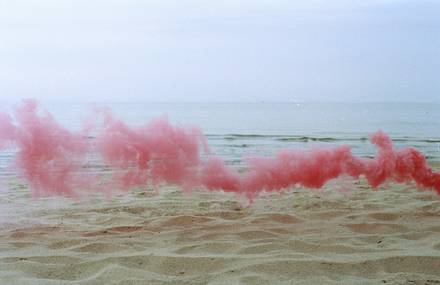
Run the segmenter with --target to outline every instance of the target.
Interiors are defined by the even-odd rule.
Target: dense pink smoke
[[[116,186],[125,189],[130,187],[150,184],[156,186],[162,183],[172,183],[181,185],[184,189],[189,190],[197,185],[197,170],[201,164],[199,146],[204,143],[204,138],[199,129],[192,127],[185,128],[172,126],[166,118],[161,118],[154,120],[149,123],[137,128],[131,128],[121,121],[114,119],[110,114],[106,114],[103,130],[97,137],[97,149],[106,163],[119,171],[113,175],[112,183]]]
[[[67,196],[75,196],[75,189],[84,186],[84,180],[78,176],[79,165],[77,162],[84,155],[87,150],[87,145],[83,138],[80,134],[74,134],[58,124],[50,114],[46,112],[42,115],[38,115],[37,105],[36,101],[28,100],[23,103],[14,113],[17,124],[13,124],[10,116],[6,114],[0,114],[0,147],[9,144],[15,145],[19,150],[16,160],[15,165],[29,184],[33,194],[37,196],[59,194]]]
[[[252,200],[264,191],[278,191],[297,185],[312,188],[320,188],[327,182],[342,175],[347,175],[356,178],[363,176],[371,186],[376,187],[387,181],[393,181],[401,183],[414,182],[421,187],[435,189],[440,195],[440,173],[434,172],[428,165],[422,153],[413,148],[395,150],[389,137],[380,130],[371,136],[371,141],[377,148],[377,156],[372,159],[358,157],[352,154],[348,146],[313,149],[308,151],[282,150],[273,157],[251,157],[246,160],[246,172],[240,172],[226,165],[223,160],[217,157],[212,157],[205,161],[201,157],[202,146],[207,151],[206,140],[198,128],[173,126],[166,118],[159,118],[139,127],[133,128],[121,121],[113,118],[109,112],[105,112],[102,126],[98,126],[96,139],[93,144],[88,142],[84,133],[73,133],[58,124],[49,113],[39,114],[35,101],[25,101],[12,115],[0,113],[0,149],[10,146],[19,148],[15,163],[22,176],[29,184],[34,195],[52,195],[77,196],[77,193],[103,191],[103,185],[109,191],[119,189],[125,190],[134,187],[157,186],[163,183],[177,184],[188,191],[196,187],[201,187],[208,190],[219,190],[244,195]],[[85,167],[87,158],[86,153],[97,153],[104,164],[111,167],[110,178],[106,175],[88,175]]]
[[[221,189],[230,192],[244,193],[250,200],[263,191],[278,191],[296,185],[312,188],[320,188],[327,182],[342,175],[347,175],[357,178],[363,175],[371,186],[376,187],[389,180],[401,183],[414,181],[420,186],[427,188],[434,188],[440,195],[440,173],[433,172],[420,152],[413,148],[405,148],[398,151],[394,150],[390,139],[384,132],[379,131],[371,136],[371,142],[377,146],[378,154],[374,159],[361,158],[353,155],[349,147],[343,146],[333,148],[317,149],[310,151],[303,151],[285,150],[281,151],[274,157],[257,157],[249,159],[247,164],[249,169],[247,173],[241,174],[228,168],[219,158],[210,159],[202,168],[202,185],[211,190]]]

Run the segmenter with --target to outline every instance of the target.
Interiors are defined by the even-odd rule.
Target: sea
[[[139,102],[115,103],[49,103],[40,103],[40,109],[49,111],[59,123],[73,130],[77,130],[81,128],[85,120],[92,117],[94,110],[102,108],[109,108],[117,118],[124,120],[130,126],[140,126],[157,117],[166,116],[177,126],[195,126],[201,129],[207,139],[211,155],[220,156],[230,165],[242,165],[245,157],[258,155],[269,156],[280,150],[289,149],[305,149],[343,145],[350,146],[354,154],[364,157],[374,157],[376,149],[369,141],[369,136],[377,130],[382,130],[391,137],[396,148],[414,147],[420,150],[428,160],[433,162],[440,161],[440,104],[430,103],[302,103],[294,102],[272,103],[263,102],[251,103],[143,103]],[[0,155],[0,167],[4,169],[14,158],[14,151],[2,151]]]

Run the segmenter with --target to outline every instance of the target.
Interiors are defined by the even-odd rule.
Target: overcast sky
[[[5,101],[32,96],[41,100],[72,101],[307,101],[427,101],[440,102],[440,1],[407,0],[241,0],[143,0],[95,0],[0,0],[0,100]]]

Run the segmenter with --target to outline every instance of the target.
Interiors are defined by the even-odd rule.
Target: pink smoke
[[[202,146],[207,151],[206,140],[198,128],[174,126],[165,118],[159,118],[139,127],[133,128],[116,119],[108,112],[104,113],[104,123],[97,131],[95,145],[88,142],[84,133],[73,133],[57,123],[49,113],[39,114],[36,101],[25,101],[12,115],[0,113],[0,149],[10,145],[18,148],[16,164],[23,178],[29,183],[31,191],[35,196],[52,195],[76,196],[80,193],[103,191],[103,188],[127,190],[133,187],[157,186],[163,183],[177,184],[187,191],[199,186],[210,191],[219,190],[244,195],[252,200],[264,191],[279,191],[296,185],[312,188],[320,188],[327,182],[342,175],[347,175],[356,178],[363,176],[371,186],[376,187],[387,181],[394,181],[400,183],[414,182],[421,187],[435,189],[440,195],[440,173],[434,172],[428,165],[422,153],[413,148],[395,149],[389,137],[380,130],[371,136],[371,141],[377,148],[377,157],[370,159],[354,156],[348,146],[315,149],[307,151],[289,150],[281,150],[273,157],[251,157],[246,160],[246,171],[241,173],[225,164],[223,160],[217,157],[212,157],[205,161],[201,159]],[[86,153],[95,152],[112,171],[109,178],[102,173],[98,176],[86,174]],[[96,125],[91,121],[87,125]]]
[[[217,158],[212,159],[203,166],[202,175],[202,185],[211,190],[221,189],[225,191],[245,194],[251,200],[263,191],[277,191],[297,185],[312,188],[320,188],[327,182],[342,175],[347,175],[357,178],[363,175],[371,186],[376,187],[388,180],[403,183],[415,181],[420,187],[433,188],[440,194],[440,173],[433,172],[420,152],[413,148],[406,148],[396,151],[389,137],[380,130],[371,136],[371,141],[378,148],[378,155],[373,159],[361,158],[353,155],[349,147],[343,146],[333,148],[317,149],[313,151],[303,151],[285,150],[281,151],[274,157],[265,158],[261,157],[249,158],[247,166],[249,170],[246,174],[241,174],[228,168],[223,161]]]
[[[37,105],[36,101],[32,100],[27,100],[13,113],[17,124],[13,124],[10,116],[6,114],[0,114],[0,145],[4,146],[9,143],[17,146],[19,150],[15,163],[22,176],[29,184],[33,194],[36,196],[60,194],[67,196],[75,196],[75,188],[83,186],[82,179],[74,173],[79,169],[79,164],[75,162],[79,160],[87,150],[87,145],[81,135],[72,133],[58,124],[49,113],[45,112],[42,116],[38,114]]]
[[[97,149],[107,164],[120,171],[113,176],[113,184],[124,189],[131,187],[147,185],[149,183],[156,186],[162,183],[170,183],[182,185],[184,189],[189,190],[197,185],[197,170],[201,163],[199,149],[200,144],[204,144],[205,140],[200,130],[193,127],[184,128],[172,126],[166,118],[161,118],[154,120],[149,123],[137,128],[130,128],[124,122],[114,119],[110,114],[106,114],[104,127],[97,138]]]

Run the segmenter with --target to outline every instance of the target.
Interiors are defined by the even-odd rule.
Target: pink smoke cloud
[[[42,115],[38,114],[37,103],[33,100],[27,100],[13,112],[17,124],[13,124],[10,116],[6,114],[0,114],[0,145],[13,144],[19,149],[15,163],[22,176],[30,186],[32,193],[36,196],[41,196],[59,194],[71,197],[75,195],[75,189],[84,185],[83,180],[75,174],[79,167],[78,161],[87,150],[87,145],[80,134],[75,134],[58,124],[50,114],[46,112]]]
[[[88,141],[84,132],[74,133],[57,123],[49,113],[39,114],[36,101],[26,101],[12,114],[0,114],[0,149],[12,145],[19,148],[15,163],[22,177],[27,181],[34,196],[49,195],[60,195],[74,197],[88,193],[128,189],[150,185],[157,188],[160,184],[167,183],[179,185],[187,192],[196,187],[212,191],[218,190],[243,195],[252,200],[264,191],[279,191],[297,185],[310,188],[319,188],[329,181],[342,175],[346,175],[356,178],[363,176],[372,187],[377,187],[387,181],[394,181],[400,183],[414,182],[421,187],[433,189],[440,195],[440,173],[434,172],[427,163],[423,154],[414,148],[395,149],[390,138],[380,130],[371,136],[371,142],[377,147],[377,156],[371,159],[354,156],[348,146],[313,149],[307,151],[291,150],[282,150],[272,157],[251,157],[246,160],[246,171],[240,172],[226,165],[222,159],[214,156],[204,161],[201,154],[208,151],[206,140],[199,128],[176,126],[172,125],[167,118],[163,117],[134,128],[115,118],[108,111],[101,114],[104,118],[102,126],[93,122],[87,122],[88,126],[97,125],[97,136],[93,144]],[[109,177],[103,174],[87,174],[87,154],[92,152],[113,170]]]
[[[225,191],[245,194],[250,199],[257,197],[262,191],[277,191],[297,185],[310,188],[320,188],[327,182],[342,175],[346,175],[357,178],[363,175],[372,187],[377,187],[387,181],[394,181],[400,183],[414,182],[421,187],[434,188],[440,195],[440,174],[433,171],[428,165],[423,154],[413,148],[406,148],[399,150],[394,149],[390,138],[380,130],[371,136],[371,142],[376,145],[379,154],[373,159],[361,158],[352,154],[349,146],[343,146],[305,151],[285,150],[281,151],[274,157],[256,157],[248,159],[247,167],[249,172],[241,174],[228,168],[223,161],[216,158],[209,161],[203,166],[202,177],[202,184],[208,189],[213,190],[220,189]]]
[[[97,137],[97,150],[103,158],[105,163],[122,172],[114,175],[112,180],[115,185],[125,189],[135,186],[151,185],[156,186],[162,183],[170,183],[182,185],[183,189],[189,190],[197,185],[197,171],[201,163],[200,156],[200,145],[205,145],[205,139],[200,130],[194,127],[178,127],[171,125],[167,118],[163,117],[152,121],[138,128],[131,128],[121,121],[115,119],[107,112],[103,129]]]

